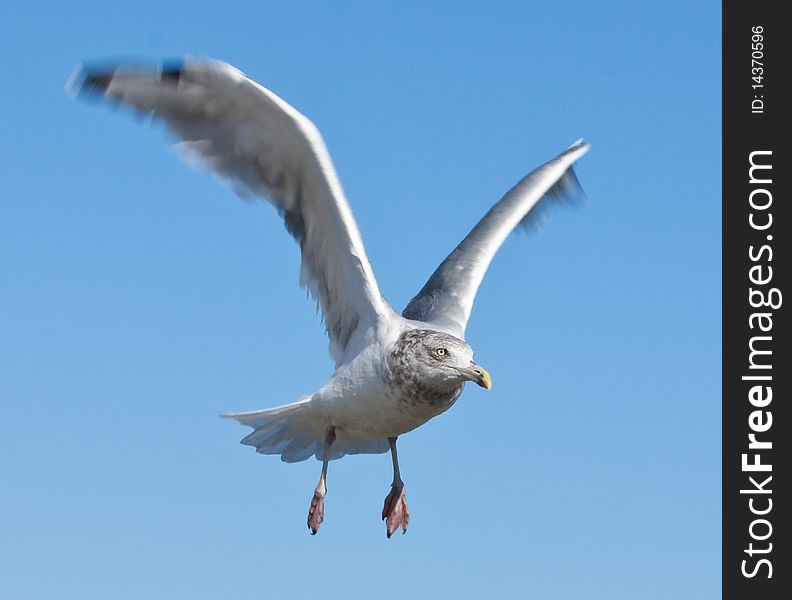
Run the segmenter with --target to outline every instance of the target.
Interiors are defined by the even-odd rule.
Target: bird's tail
[[[221,417],[234,419],[244,425],[251,427],[255,430],[240,441],[241,443],[255,447],[258,452],[264,454],[279,454],[284,462],[297,462],[305,460],[313,455],[322,458],[324,433],[320,422],[314,416],[310,397],[305,397],[293,403],[274,408],[250,412],[223,414]]]
[[[232,413],[219,416],[234,419],[244,425],[251,427],[255,430],[240,441],[241,443],[255,447],[258,453],[280,455],[282,461],[289,463],[306,460],[313,455],[319,460],[323,459],[325,434],[328,424],[319,415],[310,397],[304,397],[293,403],[273,408],[250,412]],[[370,454],[383,453],[389,450],[387,438],[348,439],[343,431],[338,431],[337,437],[331,448],[330,461],[348,454]]]

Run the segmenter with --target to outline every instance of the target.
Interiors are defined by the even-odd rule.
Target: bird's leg
[[[312,535],[316,534],[324,518],[324,498],[326,494],[326,478],[329,459],[332,445],[336,439],[335,428],[330,426],[325,433],[325,438],[322,469],[319,482],[315,489],[308,515],[307,523]]]
[[[401,479],[399,470],[396,446],[397,437],[390,437],[388,440],[390,447],[392,457],[394,476],[390,492],[385,500],[382,515],[383,520],[386,520],[386,530],[388,539],[400,526],[405,534],[409,521],[409,513],[406,498],[404,482]]]

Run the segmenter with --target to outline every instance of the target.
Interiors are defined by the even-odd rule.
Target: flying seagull
[[[348,454],[391,452],[394,478],[382,512],[388,538],[400,527],[406,533],[409,517],[404,484],[399,472],[396,439],[451,408],[469,380],[489,390],[493,382],[487,370],[473,361],[473,350],[465,341],[465,331],[478,287],[498,248],[517,226],[534,224],[549,203],[571,200],[580,190],[572,165],[590,148],[581,139],[519,181],[480,221],[440,265],[400,316],[383,297],[364,249],[362,238],[323,140],[316,126],[289,104],[230,65],[219,61],[190,58],[157,66],[128,63],[78,68],[67,87],[76,95],[107,99],[162,120],[180,139],[176,146],[232,186],[239,196],[264,198],[274,205],[301,249],[301,285],[308,287],[321,309],[337,369],[318,391],[291,404],[263,410],[225,415],[254,430],[241,441],[263,454],[279,455],[284,462],[298,462],[313,456],[322,461],[321,475],[310,505],[307,522],[313,535],[323,522],[328,462]]]

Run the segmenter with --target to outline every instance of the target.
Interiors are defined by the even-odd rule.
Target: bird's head
[[[492,381],[488,371],[473,361],[473,350],[466,342],[447,333],[433,330],[418,329],[402,332],[393,357],[410,370],[413,376],[435,387],[455,387],[469,380],[486,389],[492,388]]]

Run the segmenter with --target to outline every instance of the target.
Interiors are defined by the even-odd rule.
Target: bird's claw
[[[386,531],[388,539],[400,526],[404,534],[406,533],[409,521],[409,512],[406,499],[405,489],[403,484],[398,485],[394,484],[391,491],[385,499],[382,515],[382,519],[386,521]]]
[[[324,518],[324,498],[326,491],[323,487],[317,486],[312,499],[307,519],[307,523],[312,535],[316,534]]]

